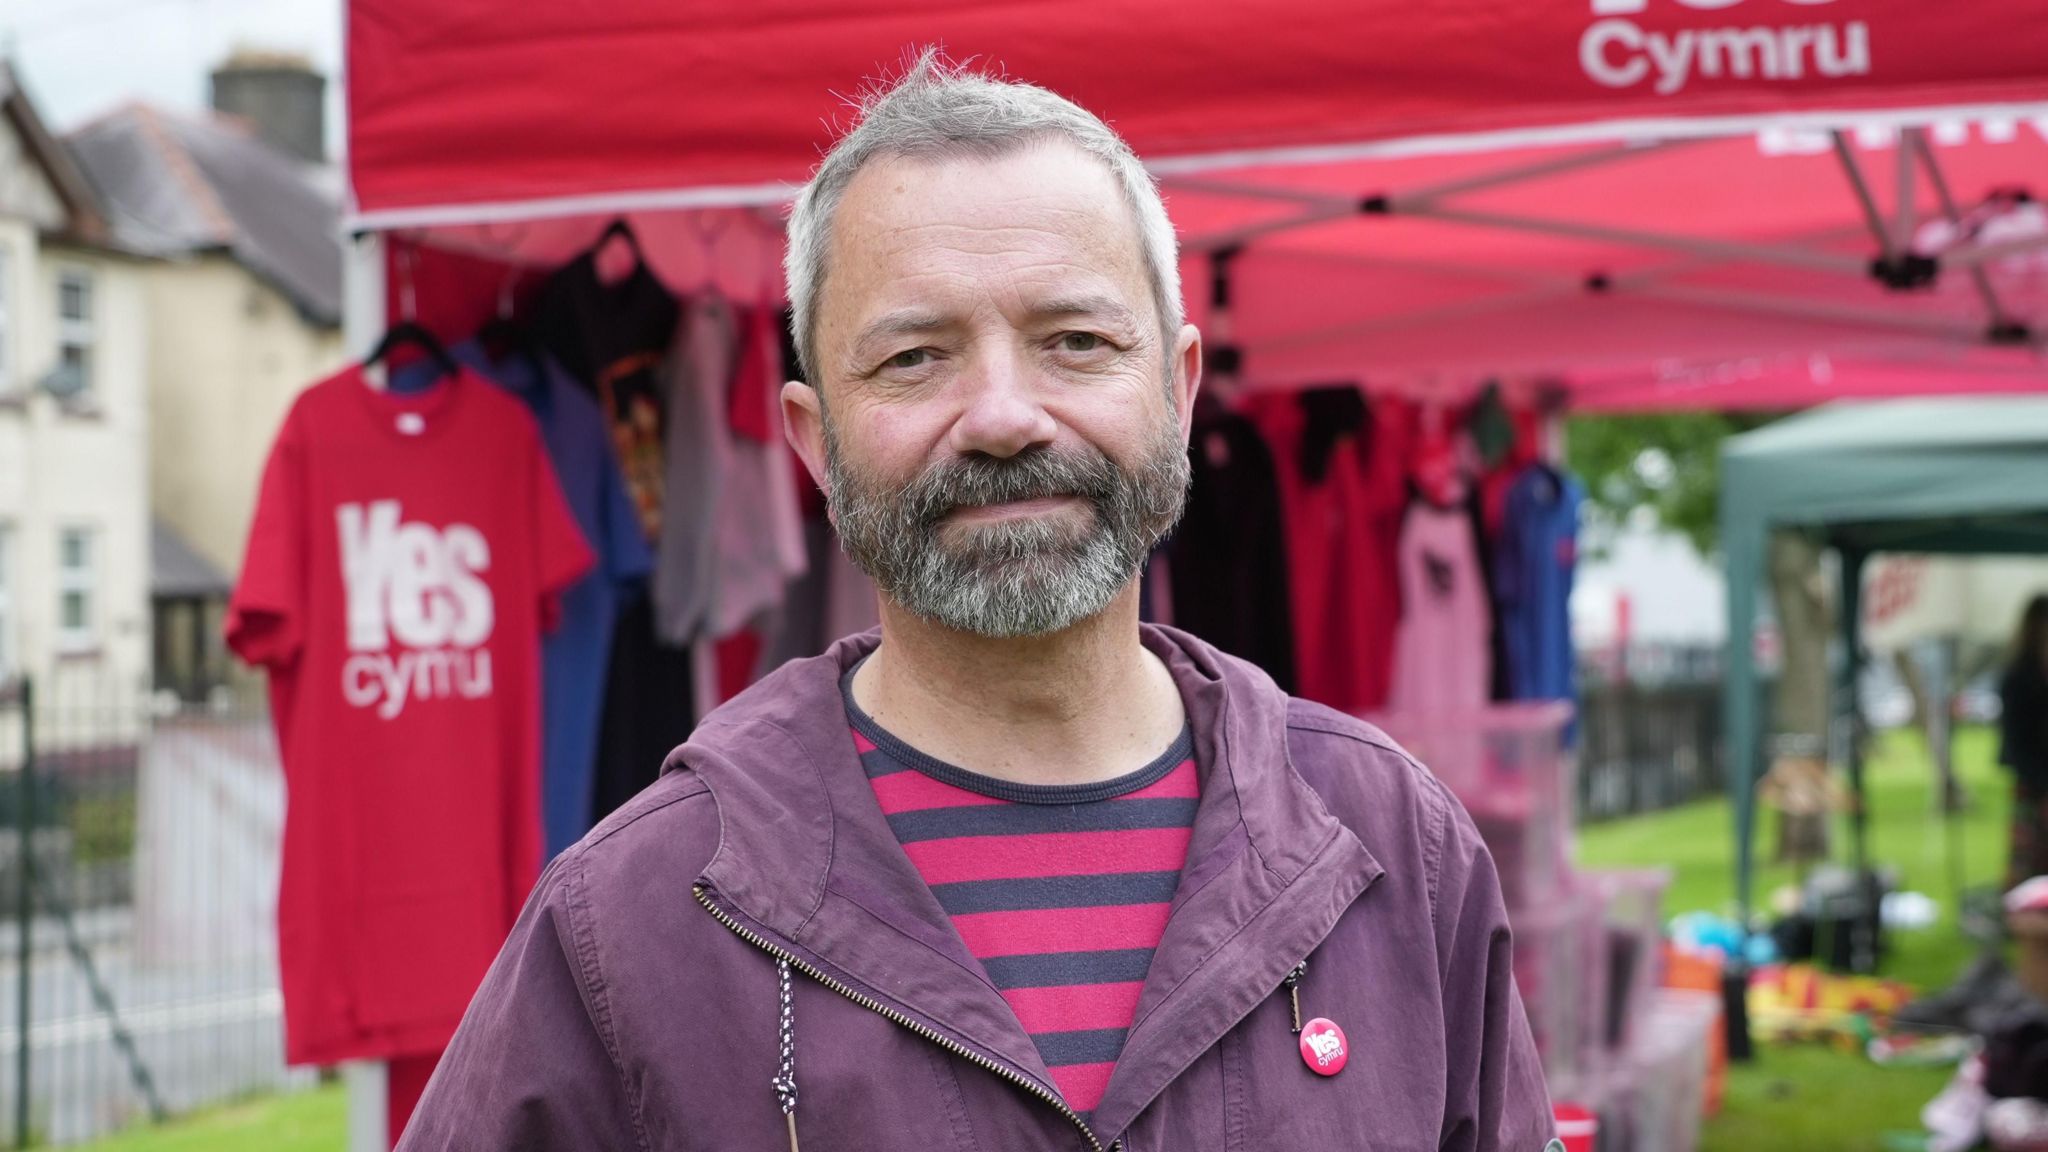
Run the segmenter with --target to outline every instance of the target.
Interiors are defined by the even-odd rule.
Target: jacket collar
[[[701,879],[722,902],[774,941],[892,1008],[1052,1085],[1035,1048],[904,853],[883,817],[857,757],[840,695],[839,676],[880,644],[875,632],[842,640],[823,656],[788,664],[710,716],[670,761],[699,772],[718,802],[722,840]],[[1194,735],[1202,788],[1186,866],[1125,1047],[1093,1122],[1106,1144],[1187,1066],[1278,986],[1382,870],[1350,830],[1337,821],[1287,760],[1287,697],[1266,676],[1183,632],[1147,625],[1141,637],[1177,681]]]

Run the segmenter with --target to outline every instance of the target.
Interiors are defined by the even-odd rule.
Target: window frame
[[[92,270],[79,265],[59,265],[56,272],[55,332],[56,336],[56,364],[60,370],[65,364],[67,350],[78,348],[81,365],[80,390],[68,399],[75,406],[89,406],[97,399],[97,282]],[[81,316],[66,316],[66,299],[74,289],[81,304]]]
[[[12,354],[14,343],[13,287],[14,255],[10,247],[0,243],[0,398],[13,398],[22,390],[16,379]],[[4,677],[4,671],[0,671],[0,677]]]
[[[54,635],[59,653],[70,654],[93,651],[98,647],[99,533],[94,526],[85,524],[65,524],[58,527],[55,572],[56,609]],[[66,618],[67,602],[75,593],[82,599],[82,623],[74,627]],[[82,542],[82,564],[75,567],[68,562],[67,545],[74,536]]]
[[[15,554],[17,536],[12,522],[0,521],[0,685],[8,682],[19,669],[18,630],[16,611]]]

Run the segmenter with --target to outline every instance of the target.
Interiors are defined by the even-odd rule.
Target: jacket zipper
[[[1283,985],[1288,991],[1290,997],[1292,1021],[1291,1031],[1298,1035],[1303,1029],[1302,1018],[1299,997],[1299,985],[1305,976],[1307,968],[1307,960],[1305,959],[1294,967],[1283,981]]]
[[[1092,1152],[1103,1152],[1103,1148],[1089,1127],[1057,1094],[1001,1063],[978,1053],[909,1018],[827,976],[800,958],[776,946],[743,925],[715,905],[704,885],[693,886],[693,895],[715,919],[745,941],[797,969],[815,981],[856,1004],[879,1015],[950,1052],[1027,1090],[1052,1106],[1073,1123],[1087,1141]],[[1110,1146],[1109,1152],[1120,1152],[1124,1143],[1119,1139]]]

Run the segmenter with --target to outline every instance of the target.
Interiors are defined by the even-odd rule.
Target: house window
[[[95,588],[96,540],[91,530],[82,528],[64,528],[59,535],[57,586],[58,596],[57,638],[59,646],[69,652],[91,648],[95,641]]]
[[[8,526],[0,525],[0,684],[4,684],[15,672],[17,658],[15,650],[16,621],[13,609],[12,556],[12,536]]]
[[[15,390],[11,355],[13,344],[12,338],[11,279],[11,259],[7,249],[0,247],[0,396],[6,396]],[[0,664],[0,677],[4,677],[5,667]]]
[[[58,280],[58,354],[56,390],[60,397],[71,400],[89,400],[94,388],[94,286],[90,273],[73,269],[60,272]]]

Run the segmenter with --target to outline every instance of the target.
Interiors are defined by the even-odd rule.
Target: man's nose
[[[1000,458],[1009,458],[1033,446],[1050,444],[1058,433],[1055,420],[1040,401],[1034,371],[1021,352],[1006,349],[980,357],[972,372],[960,382],[966,393],[962,410],[952,429],[950,447],[957,453],[981,453]]]

